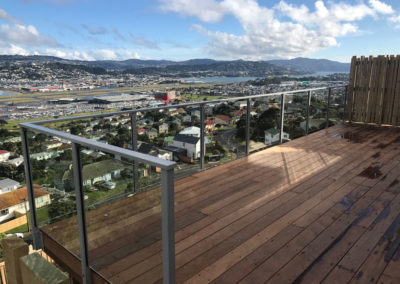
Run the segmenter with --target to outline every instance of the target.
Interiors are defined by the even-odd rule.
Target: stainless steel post
[[[331,96],[331,92],[332,88],[328,88],[328,100],[327,105],[326,120],[326,124],[325,128],[328,128],[329,126],[329,116]]]
[[[131,122],[131,134],[132,150],[134,151],[138,151],[138,145],[137,140],[138,142],[137,135],[137,117],[136,112],[130,114]],[[133,169],[134,187],[134,191],[137,192],[139,191],[139,180],[138,165],[138,161],[133,161]]]
[[[204,168],[205,150],[205,140],[204,142],[205,136],[205,105],[201,103],[200,108],[200,148],[201,146],[200,153],[200,169],[203,170]]]
[[[27,134],[27,130],[21,126],[21,132],[22,148],[24,160],[25,177],[27,189],[27,192],[29,203],[32,236],[34,249],[39,249],[43,248],[43,242],[41,233],[39,229],[38,224],[36,212],[36,207],[34,195],[34,191],[32,175],[32,168],[30,160],[29,146]]]
[[[250,99],[247,99],[246,117],[246,151],[246,155],[249,155],[250,149],[249,151],[250,135],[250,120],[251,122],[250,112],[251,104]]]
[[[282,144],[283,142],[283,133],[284,121],[284,117],[285,99],[285,94],[281,94],[281,103],[280,120],[280,128],[279,143]]]
[[[174,169],[163,169],[161,175],[162,207],[162,253],[163,265],[162,263],[163,271],[163,284],[171,284],[175,283],[175,228],[174,205]]]
[[[78,225],[80,248],[80,253],[82,272],[82,279],[83,283],[87,284],[91,283],[91,273],[89,265],[88,247],[85,210],[84,199],[84,193],[82,171],[82,167],[80,153],[80,147],[77,143],[72,143],[72,154],[73,166],[74,184],[75,190],[77,211]]]
[[[307,103],[307,107],[306,122],[306,135],[308,135],[309,131],[309,123],[310,115],[311,99],[312,95],[311,91],[308,91]]]

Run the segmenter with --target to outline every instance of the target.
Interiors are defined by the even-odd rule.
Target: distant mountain
[[[318,59],[302,58],[298,57],[300,58],[296,58],[288,60],[269,60],[268,62],[275,65],[293,70],[308,72],[350,72],[350,63],[343,63],[329,60],[325,59]]]

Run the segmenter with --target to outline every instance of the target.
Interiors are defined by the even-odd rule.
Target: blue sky
[[[300,56],[315,58],[325,58],[344,62],[349,61],[352,55],[396,54],[400,45],[400,1],[361,0],[357,1],[313,1],[221,0],[112,0],[2,0],[0,4],[0,54],[45,54],[74,59],[91,60],[113,59],[120,60],[131,58],[184,60],[194,58],[265,60],[279,58],[292,58]]]

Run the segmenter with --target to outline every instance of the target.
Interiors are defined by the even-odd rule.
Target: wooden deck
[[[400,130],[395,128],[377,128],[361,126],[336,126],[278,146],[274,147],[176,181],[176,271],[177,283],[349,283],[400,283]],[[147,283],[160,282],[162,276],[161,253],[160,191],[157,189],[130,197],[91,211],[87,213],[91,265],[114,283]],[[79,252],[75,217],[44,227],[44,231],[73,252]]]

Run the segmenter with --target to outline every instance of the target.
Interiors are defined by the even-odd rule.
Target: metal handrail
[[[20,126],[23,128],[32,130],[40,132],[48,135],[57,137],[80,145],[94,150],[99,150],[111,154],[120,156],[130,160],[145,163],[163,169],[170,169],[176,167],[176,163],[146,154],[126,149],[112,145],[86,138],[55,130],[31,123],[20,123]]]

